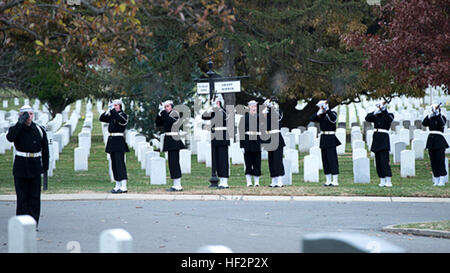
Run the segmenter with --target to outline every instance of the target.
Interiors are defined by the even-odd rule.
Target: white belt
[[[124,136],[124,133],[110,133],[109,136]]]
[[[184,132],[169,132],[163,133],[167,136],[174,136],[187,134],[187,133],[183,131]]]
[[[261,135],[261,132],[252,131],[248,131],[246,132],[245,133],[245,134],[250,135]]]
[[[227,127],[214,127],[214,130],[217,131],[223,130],[227,130]]]
[[[266,134],[270,134],[281,133],[281,130],[269,130],[271,131],[266,131]]]
[[[40,157],[42,156],[41,152],[34,153],[24,152],[17,151],[14,153],[18,156],[25,157],[29,157],[33,158]]]
[[[324,131],[320,133],[323,133],[321,134],[330,135],[334,135],[335,133],[335,131]]]
[[[378,132],[385,133],[389,134],[389,131],[385,129],[380,129],[376,128],[378,129],[374,129],[374,132]]]
[[[436,131],[432,130],[434,131],[429,131],[429,134],[438,134],[443,136],[443,132],[439,131]]]

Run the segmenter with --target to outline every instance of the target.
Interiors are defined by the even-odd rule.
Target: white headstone
[[[157,185],[161,185],[166,184],[166,162],[164,158],[160,157],[152,157],[150,160],[150,180],[151,184]]]
[[[191,151],[186,149],[181,149],[180,152],[180,165],[182,174],[190,174],[191,172]]]
[[[405,150],[401,151],[401,156],[400,169],[401,177],[411,177],[415,176],[415,156],[413,151],[411,150]]]
[[[293,173],[299,173],[299,158],[298,151],[294,149],[286,149],[285,148],[284,153],[285,158],[291,162],[290,166],[292,174]]]
[[[306,131],[302,133],[299,138],[299,151],[302,152],[308,152],[310,148],[311,148],[313,143],[311,141],[311,131]]]
[[[400,163],[400,155],[401,151],[405,150],[407,145],[403,142],[395,142],[394,145],[393,159],[394,163]]]
[[[336,131],[336,136],[341,143],[341,145],[337,146],[337,154],[341,155],[345,153],[346,143],[346,130],[343,128],[337,128]]]
[[[319,158],[313,155],[308,155],[304,157],[304,181],[307,182],[319,182]]]
[[[8,253],[30,253],[37,252],[36,227],[36,222],[32,216],[26,215],[22,215],[18,216],[15,216],[9,219],[8,224]]]
[[[314,147],[310,148],[309,153],[311,155],[315,155],[319,160],[319,170],[322,170],[323,168],[322,156],[321,149],[317,146],[318,147]]]
[[[204,146],[205,163],[206,167],[211,168],[212,166],[212,160],[211,145],[212,144],[208,143]]]
[[[370,183],[370,159],[366,157],[360,157],[353,160],[353,167],[354,183]]]
[[[133,241],[132,237],[126,230],[122,229],[110,229],[103,231],[100,235],[100,253],[129,253],[133,252]]]
[[[291,172],[292,161],[288,159],[284,158],[283,161],[284,168],[285,172],[285,174],[282,178],[283,185],[292,185],[292,170]]]
[[[77,171],[87,171],[88,169],[88,151],[86,148],[82,147],[78,147],[74,149],[74,170]]]
[[[151,164],[151,158],[154,157],[158,157],[160,156],[159,152],[148,150],[145,156],[145,164],[146,176],[150,176]]]
[[[198,144],[200,148],[200,149],[197,150],[197,161],[198,163],[202,163],[206,162],[206,145],[209,143],[205,141],[200,141]]]
[[[424,158],[425,142],[421,139],[413,139],[412,141],[411,148],[414,152],[414,158],[417,160],[423,160]]]
[[[360,148],[352,150],[352,158],[353,160],[361,157],[367,157],[367,153],[366,149],[362,148]]]
[[[239,142],[234,142],[230,144],[231,150],[231,156],[232,164],[244,164],[244,155],[241,150]]]

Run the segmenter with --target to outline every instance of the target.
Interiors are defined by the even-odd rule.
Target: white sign
[[[239,80],[237,81],[229,81],[219,82],[215,82],[215,91],[218,93],[225,93],[240,92],[241,90],[241,85]]]
[[[81,1],[79,0],[67,0],[67,4],[71,6],[72,5],[80,5],[81,3]]]
[[[207,83],[203,82],[201,83],[197,83],[197,94],[209,94],[210,89],[208,81]]]

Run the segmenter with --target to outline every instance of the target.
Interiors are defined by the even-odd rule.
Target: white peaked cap
[[[322,105],[326,105],[327,104],[327,100],[321,100],[315,105],[319,106]]]
[[[166,100],[163,104],[164,106],[169,104],[174,105],[173,101],[171,100]]]
[[[20,108],[20,112],[34,112],[34,110],[31,106],[27,105],[25,105]]]
[[[248,102],[248,106],[257,105],[257,102],[255,100],[251,100]]]

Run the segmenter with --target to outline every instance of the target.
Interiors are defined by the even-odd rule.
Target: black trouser
[[[339,174],[339,168],[337,152],[336,147],[331,147],[327,148],[321,149],[321,154],[323,166],[324,173],[325,175],[330,174],[335,175]]]
[[[391,168],[389,163],[390,159],[388,150],[382,150],[384,151],[379,151],[375,153],[375,158],[377,174],[378,174],[379,178],[392,177],[392,175]]]
[[[433,150],[428,150],[431,164],[432,172],[434,177],[446,176],[447,172],[445,166],[445,149],[431,149]]]
[[[117,181],[126,180],[127,178],[127,171],[125,163],[125,153],[123,152],[111,152],[110,154],[112,170],[113,172],[114,180]]]
[[[255,152],[253,152],[245,151],[244,155],[245,167],[245,175],[261,176],[261,151]]]
[[[211,145],[214,150],[213,155],[214,153],[217,175],[218,177],[227,178],[229,177],[229,163],[228,150],[228,146],[224,145]]]
[[[171,150],[173,151],[168,151],[168,156],[169,170],[171,179],[177,179],[182,177],[181,169],[179,159],[180,161],[179,150]]]
[[[268,160],[270,175],[273,179],[273,177],[284,176],[285,172],[283,162],[283,147],[279,147],[279,148],[273,151],[269,151],[268,154]]]
[[[32,216],[35,220],[38,225],[38,221],[39,222],[41,202],[40,198],[41,190],[41,177],[40,175],[33,178],[26,178],[14,176],[14,182],[16,193],[17,198],[17,202],[16,215],[28,215]]]

